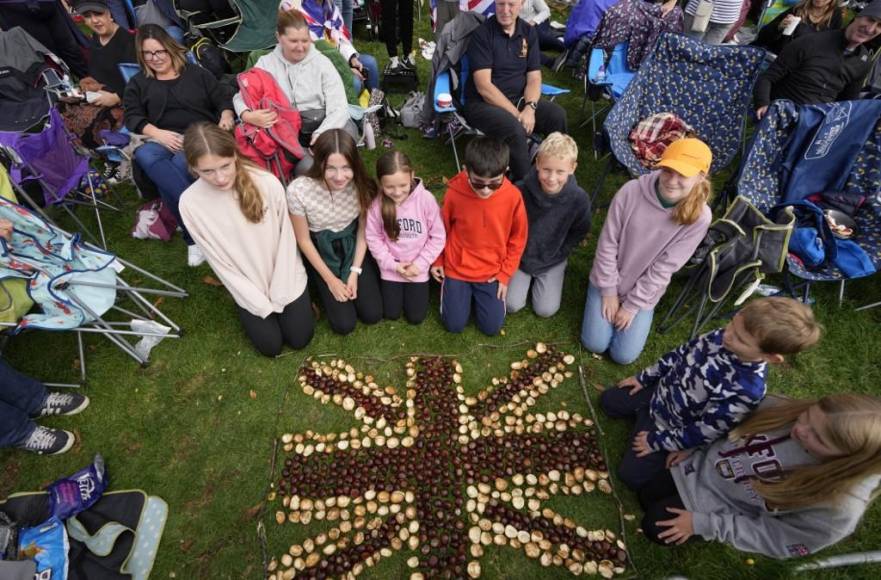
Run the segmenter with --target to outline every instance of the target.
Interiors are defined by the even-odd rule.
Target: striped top
[[[744,0],[713,0],[713,10],[709,22],[721,24],[728,24],[736,22],[739,18],[742,5]],[[689,0],[684,12],[692,17],[695,13],[700,0]]]

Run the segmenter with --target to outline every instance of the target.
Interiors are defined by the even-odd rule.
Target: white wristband
[[[351,268],[350,266],[350,271],[355,273],[360,276],[362,274],[363,270],[361,267],[357,267],[353,266]]]

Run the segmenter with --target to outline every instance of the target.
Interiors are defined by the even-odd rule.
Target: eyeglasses
[[[150,51],[142,50],[141,53],[144,60],[147,61],[164,59],[169,54],[168,50],[161,49],[156,51]]]
[[[492,191],[498,190],[502,185],[504,181],[504,176],[498,179],[487,182],[483,181],[476,181],[469,173],[468,180],[470,185],[475,191],[479,191],[484,189],[488,189]]]

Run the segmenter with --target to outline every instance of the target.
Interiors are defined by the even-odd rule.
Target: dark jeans
[[[31,418],[39,413],[47,392],[43,384],[18,372],[4,360],[0,358],[0,447],[10,447],[22,442],[31,432],[35,426]]]
[[[414,0],[382,0],[381,5],[382,9],[381,30],[390,58],[398,55],[397,46],[399,41],[402,45],[404,58],[412,51],[413,33],[413,8]]]
[[[510,149],[510,172],[512,181],[517,181],[525,177],[530,168],[528,144],[528,136],[518,119],[505,110],[477,99],[473,98],[466,102],[464,112],[467,121],[475,128],[492,137],[505,141]],[[546,135],[555,131],[567,133],[567,120],[565,110],[554,102],[539,100],[537,107],[533,132],[540,135]]]
[[[655,452],[643,457],[637,457],[631,446],[632,439],[639,431],[651,431],[655,425],[650,415],[649,405],[654,389],[643,388],[631,397],[629,389],[610,386],[605,389],[600,397],[600,404],[606,415],[612,418],[635,418],[635,425],[627,445],[627,450],[622,458],[617,471],[619,479],[630,488],[638,492],[660,473],[665,470],[666,452]]]
[[[358,320],[366,324],[375,324],[381,320],[383,313],[383,307],[378,270],[374,260],[368,253],[365,257],[362,267],[363,273],[359,276],[357,298],[353,301],[339,302],[335,298],[327,285],[314,268],[307,262],[309,277],[314,283],[319,295],[322,306],[333,332],[343,335],[353,332]]]
[[[684,505],[669,469],[663,469],[639,491],[638,497],[644,511],[644,515],[641,524],[642,529],[646,537],[656,543],[663,545],[674,545],[665,543],[658,535],[669,528],[657,525],[657,521],[663,521],[675,518],[676,514],[671,513],[668,508],[686,509]]]
[[[473,303],[475,314],[475,321],[478,329],[486,335],[493,336],[498,334],[504,322],[505,312],[505,302],[497,298],[498,282],[488,283],[468,282],[446,277],[443,282],[441,290],[441,316],[445,327],[449,332],[461,333],[469,320]]]
[[[183,238],[187,245],[194,245],[193,241],[185,227],[179,211],[179,201],[182,193],[196,180],[189,172],[183,151],[173,152],[162,145],[154,142],[147,142],[136,149],[134,153],[135,161],[149,178],[157,187],[163,201],[175,217],[182,231]]]
[[[273,357],[281,354],[284,343],[297,350],[304,348],[313,338],[315,322],[308,289],[307,287],[299,298],[290,303],[279,313],[271,313],[265,318],[261,318],[252,314],[243,308],[237,306],[239,318],[247,336],[258,351],[265,356]]]
[[[381,283],[384,317],[390,320],[396,320],[400,318],[402,310],[407,321],[412,324],[420,324],[426,318],[429,301],[429,282],[398,282],[382,280]]]

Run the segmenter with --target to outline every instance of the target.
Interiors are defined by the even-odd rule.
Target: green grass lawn
[[[262,578],[264,551],[257,532],[258,522],[266,524],[266,555],[279,558],[289,546],[328,527],[322,522],[305,527],[274,522],[281,498],[267,500],[285,454],[272,455],[281,433],[344,431],[356,425],[351,414],[333,405],[323,405],[302,392],[295,377],[304,357],[342,357],[358,369],[376,376],[378,384],[404,386],[406,358],[413,353],[453,355],[463,364],[465,392],[473,394],[486,387],[493,376],[503,375],[538,340],[574,354],[585,372],[586,390],[575,376],[538,401],[535,411],[561,410],[592,416],[585,394],[596,404],[597,387],[632,374],[687,338],[685,324],[666,335],[653,333],[639,362],[625,368],[582,352],[577,341],[590,264],[605,211],[597,211],[589,241],[571,256],[561,312],[552,319],[540,319],[527,310],[507,319],[503,336],[487,338],[471,327],[459,336],[444,332],[437,313],[437,290],[433,290],[433,310],[425,324],[414,328],[402,322],[383,322],[342,337],[332,334],[325,320],[319,321],[314,340],[304,352],[287,352],[271,361],[254,352],[239,326],[231,299],[225,290],[202,282],[210,268],[187,269],[184,245],[177,239],[170,243],[136,241],[128,235],[137,202],[129,197],[124,213],[107,217],[111,247],[119,254],[189,290],[187,300],[164,299],[160,307],[186,330],[181,340],[166,340],[153,351],[151,366],[142,369],[101,336],[87,338],[90,408],[78,417],[48,420],[45,424],[75,430],[81,441],[65,456],[46,458],[8,450],[0,451],[0,498],[12,492],[36,490],[88,463],[96,452],[105,456],[113,490],[138,488],[165,498],[171,510],[153,578]],[[876,393],[881,377],[875,354],[881,351],[881,309],[854,313],[854,306],[881,299],[878,277],[849,283],[845,305],[838,307],[836,285],[817,285],[815,312],[827,330],[819,347],[771,371],[771,392],[807,397],[836,392]],[[694,578],[773,578],[791,574],[792,565],[743,554],[717,544],[699,543],[669,551],[652,545],[637,532],[640,512],[634,496],[618,484],[614,487],[623,513],[638,516],[621,522],[615,497],[596,492],[578,497],[555,497],[548,505],[588,529],[610,529],[626,537],[633,564],[626,571],[630,577],[657,578],[679,573]],[[30,333],[12,341],[4,354],[16,368],[47,381],[75,381],[76,348],[72,334]],[[444,178],[456,172],[448,146],[441,141],[425,141],[413,130],[395,144],[409,154],[430,189],[441,198]],[[544,568],[518,550],[489,548],[481,560],[485,578],[569,577],[565,568]],[[559,101],[568,109],[571,132],[582,148],[577,175],[582,186],[591,189],[602,165],[593,159],[589,129],[578,128],[581,93],[577,82],[563,74],[552,77],[554,82],[574,91]],[[876,504],[854,536],[822,555],[876,549],[881,535],[881,512]],[[598,423],[612,467],[628,443],[629,425],[599,417]],[[365,578],[407,578],[406,559],[414,554],[404,550],[364,573]],[[814,577],[877,577],[877,568],[863,566]],[[626,177],[612,174],[599,198],[607,202]],[[682,282],[677,280],[657,310],[664,313]],[[362,51],[385,54],[381,44],[362,44]],[[383,151],[365,152],[368,165]],[[428,73],[425,61],[419,61],[423,81]]]

